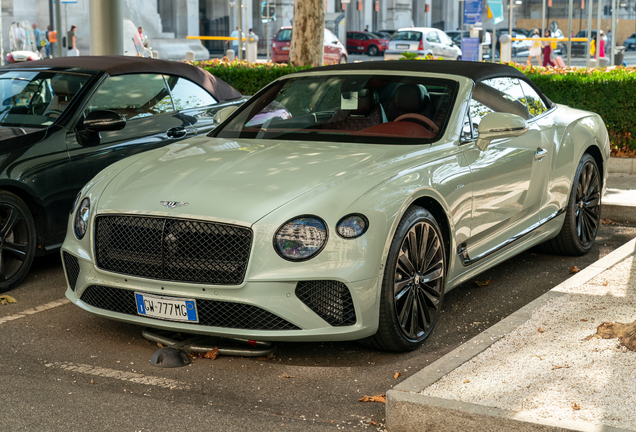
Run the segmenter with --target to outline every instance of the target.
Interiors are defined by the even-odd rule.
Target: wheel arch
[[[596,145],[592,144],[585,150],[584,154],[590,154],[595,160],[599,171],[601,183],[601,187],[604,187],[603,180],[605,177],[605,171],[604,160],[600,149]]]
[[[445,252],[447,260],[447,267],[450,262],[451,240],[451,229],[449,220],[446,212],[444,208],[436,199],[431,196],[421,196],[413,201],[407,208],[414,205],[424,208],[432,214],[437,222],[442,232],[444,242]]]

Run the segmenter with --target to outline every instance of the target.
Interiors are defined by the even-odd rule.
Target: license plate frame
[[[396,44],[396,48],[399,49],[409,49],[410,47],[410,45],[408,44]]]
[[[140,292],[134,292],[135,297],[137,314],[140,316],[171,321],[193,323],[198,323],[199,321],[196,299],[162,296]]]

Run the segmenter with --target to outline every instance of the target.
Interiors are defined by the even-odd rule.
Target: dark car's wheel
[[[599,170],[595,160],[591,155],[585,154],[579,163],[575,176],[566,211],[565,220],[560,232],[556,237],[540,245],[541,252],[565,255],[578,256],[586,254],[593,247],[600,223],[601,199],[601,180]]]
[[[341,64],[345,64],[347,61],[347,60],[346,56],[342,55],[339,60],[340,65]]]
[[[30,268],[35,254],[36,244],[36,231],[34,221],[26,204],[18,196],[6,191],[0,191],[0,293],[7,291],[17,285],[23,280]]]
[[[432,331],[438,319],[443,298],[445,283],[446,258],[442,233],[435,219],[431,213],[420,207],[413,206],[405,214],[399,224],[388,255],[382,286],[378,331],[375,335],[363,341],[365,345],[378,349],[400,352],[412,350],[420,347]]]
[[[379,52],[379,51],[378,47],[374,45],[370,45],[368,48],[367,53],[369,56],[377,56]]]

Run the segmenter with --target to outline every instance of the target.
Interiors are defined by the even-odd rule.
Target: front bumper
[[[66,246],[61,249],[67,283],[66,297],[85,311],[107,318],[159,329],[215,336],[235,337],[274,341],[332,341],[355,340],[373,335],[378,330],[378,296],[381,280],[379,276],[355,282],[341,281],[330,281],[347,287],[356,317],[343,325],[332,320],[331,311],[341,308],[342,298],[334,298],[332,294],[323,295],[323,300],[318,303],[299,298],[299,287],[307,287],[307,282],[283,280],[279,281],[250,281],[248,277],[241,286],[208,285],[145,279],[139,277],[116,274],[98,269],[88,255],[80,249]],[[135,292],[171,297],[195,299],[198,305],[212,312],[211,320],[218,325],[207,325],[204,318],[198,323],[177,322],[137,315],[133,297]],[[317,280],[317,286],[324,286],[329,281]],[[316,293],[309,293],[309,297],[316,299]],[[307,275],[306,281],[312,281],[311,275]],[[255,325],[256,321],[265,325]]]

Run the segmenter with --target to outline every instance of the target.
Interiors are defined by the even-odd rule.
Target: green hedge
[[[636,149],[636,128],[636,68],[596,69],[555,69],[518,67],[554,102],[598,113],[603,118],[610,133],[613,146],[618,147],[629,147]],[[277,78],[296,71],[308,69],[310,67],[296,67],[280,64],[252,64],[245,62],[227,62],[214,60],[205,62],[193,62],[231,85],[243,94],[251,95]]]
[[[547,96],[554,102],[598,113],[603,119],[611,136],[612,144],[616,147],[628,146],[636,149],[636,82],[636,68],[596,69],[586,69],[582,68],[559,70],[540,68],[520,68],[541,90]]]

